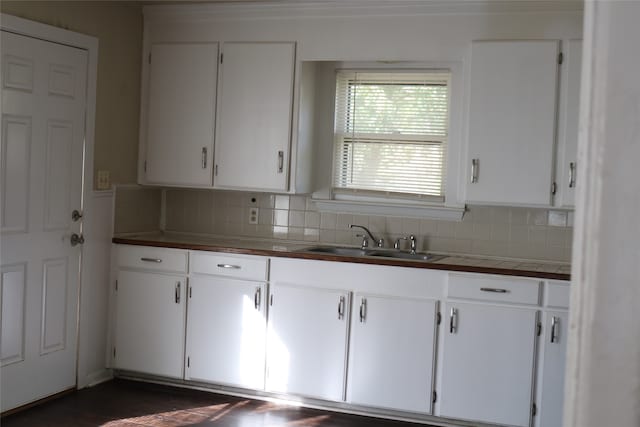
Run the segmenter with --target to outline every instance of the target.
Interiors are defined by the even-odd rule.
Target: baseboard
[[[92,387],[99,384],[113,379],[113,371],[107,368],[92,372],[87,374],[85,384],[82,388],[87,387]]]

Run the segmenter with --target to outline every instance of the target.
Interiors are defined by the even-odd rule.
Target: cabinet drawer
[[[450,274],[449,278],[448,295],[449,298],[458,298],[520,304],[537,305],[540,303],[540,281],[530,279],[516,278],[511,277],[507,278],[496,276],[478,274],[473,276],[465,275]]]
[[[193,251],[191,255],[190,268],[190,272],[198,274],[204,274],[217,275],[262,281],[267,279],[267,258],[256,256],[225,254]]]
[[[118,267],[138,268],[148,270],[186,273],[188,264],[187,260],[188,252],[183,250],[141,246],[117,245],[117,263]]]
[[[569,282],[561,281],[548,281],[546,286],[545,299],[545,306],[555,308],[561,308],[568,309],[570,300],[570,289]]]

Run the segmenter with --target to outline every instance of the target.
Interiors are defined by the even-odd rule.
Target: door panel
[[[271,288],[272,303],[270,307],[268,334],[268,359],[267,390],[277,392],[301,395],[339,401],[343,399],[346,358],[346,349],[349,297],[348,293],[339,291],[279,284],[273,284]],[[342,316],[339,308],[342,300],[343,307]]]
[[[266,287],[264,283],[239,280],[220,277],[199,277],[190,278],[190,294],[187,326],[187,355],[190,359],[186,377],[189,379],[219,383],[255,389],[264,389],[266,338]]]
[[[450,302],[445,312],[447,316],[443,340],[440,411],[439,415],[453,418],[524,427],[530,426],[537,312],[532,310],[464,303]],[[451,321],[451,309],[455,309],[455,317]]]
[[[87,51],[2,31],[2,144],[0,212],[2,228],[2,329],[1,410],[5,411],[75,386],[76,382],[76,350],[77,305],[81,246],[70,247],[70,235],[81,231],[81,222],[71,222],[71,211],[81,209],[84,127],[86,101]]]

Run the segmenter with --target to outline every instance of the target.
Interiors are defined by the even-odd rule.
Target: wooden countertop
[[[312,242],[288,242],[260,239],[201,236],[177,233],[165,233],[161,234],[144,234],[116,236],[112,239],[113,243],[122,244],[220,252],[275,257],[282,257],[382,265],[398,266],[455,271],[528,277],[559,280],[570,280],[570,264],[539,261],[492,259],[473,256],[464,256],[439,254],[443,256],[433,261],[419,261],[377,257],[356,257],[328,254],[305,252],[305,248],[323,245]]]

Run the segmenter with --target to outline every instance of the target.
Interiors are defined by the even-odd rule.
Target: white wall
[[[578,173],[587,178],[578,189],[572,279],[572,304],[569,341],[564,425],[568,427],[640,427],[640,226],[636,215],[640,212],[640,181],[638,177],[640,154],[640,53],[638,45],[640,38],[640,1],[588,1],[585,19],[585,37],[579,142]]]

